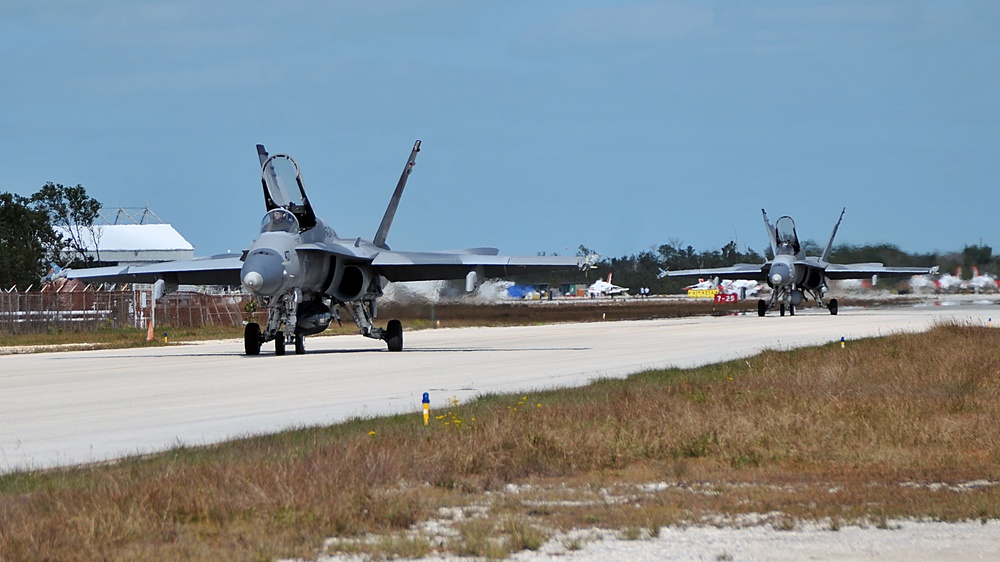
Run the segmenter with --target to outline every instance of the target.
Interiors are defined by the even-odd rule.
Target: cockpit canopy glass
[[[298,165],[290,156],[279,154],[271,157],[265,162],[262,168],[262,176],[271,198],[277,206],[286,208],[291,204],[300,205],[304,204],[303,197],[299,186],[300,174]]]
[[[261,233],[274,232],[283,232],[293,234],[299,234],[299,225],[298,221],[293,213],[285,209],[277,208],[268,212],[264,217],[261,224]]]
[[[779,253],[797,253],[799,250],[799,244],[793,219],[788,216],[782,216],[775,222],[776,239],[779,249]]]

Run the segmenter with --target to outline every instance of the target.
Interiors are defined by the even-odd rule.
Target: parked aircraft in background
[[[745,279],[726,279],[720,280],[718,277],[709,279],[699,279],[699,282],[682,288],[686,291],[717,290],[723,294],[732,294],[736,295],[741,299],[745,299],[749,297],[757,296],[766,285],[756,281]],[[661,270],[660,278],[666,276],[664,273],[665,270]]]
[[[630,288],[615,285],[611,282],[612,276],[610,272],[606,280],[599,279],[589,286],[586,293],[588,297],[605,296],[612,296],[627,295]]]
[[[772,227],[763,208],[762,214],[774,258],[762,264],[737,264],[725,268],[696,269],[661,272],[660,276],[679,277],[717,277],[721,279],[748,279],[766,282],[772,289],[772,294],[769,302],[762,299],[758,301],[758,313],[761,317],[777,305],[781,316],[787,311],[794,316],[794,309],[810,296],[816,300],[818,306],[825,307],[835,316],[838,311],[838,301],[832,298],[828,304],[822,298],[828,289],[827,280],[870,278],[874,276],[899,276],[931,273],[935,268],[885,267],[882,263],[834,264],[828,262],[835,237],[846,208],[841,213],[825,249],[820,257],[806,256],[798,238],[793,219],[788,216],[781,216]]]
[[[914,275],[907,282],[914,293],[920,293],[927,289],[933,291],[937,291],[937,285],[930,275]]]
[[[757,296],[767,285],[757,281],[745,279],[738,279],[734,280],[721,280],[720,289],[724,294],[734,294],[738,295],[740,299],[744,299]]]
[[[977,293],[984,292],[997,292],[1000,288],[1000,283],[995,276],[988,274],[981,274],[979,271],[977,266],[973,266],[973,277],[967,282],[967,287]]]
[[[947,273],[941,274],[935,282],[937,289],[944,292],[956,292],[962,289],[962,288],[965,283],[962,279],[962,269],[959,265],[954,275],[948,274]]]
[[[591,263],[589,258],[501,256],[495,247],[439,252],[394,252],[385,243],[407,179],[412,170],[421,145],[419,139],[414,145],[381,222],[372,239],[342,238],[325,222],[317,217],[306,195],[298,164],[290,156],[279,154],[269,156],[262,145],[257,145],[266,212],[260,226],[260,235],[242,255],[169,262],[154,265],[66,270],[65,276],[89,281],[155,283],[169,293],[180,285],[242,285],[269,314],[264,326],[251,322],[245,327],[244,348],[247,355],[259,355],[262,344],[274,340],[276,355],[284,355],[286,344],[293,344],[296,354],[304,353],[304,337],[324,331],[333,319],[340,321],[339,307],[347,311],[365,337],[384,340],[390,352],[403,350],[403,332],[400,320],[389,320],[385,328],[375,327],[378,300],[388,282],[458,279],[464,278],[469,292],[485,279],[529,272],[585,267]]]
[[[683,287],[684,292],[685,291],[714,290],[719,289],[720,281],[717,277],[710,279],[699,279],[697,283]]]

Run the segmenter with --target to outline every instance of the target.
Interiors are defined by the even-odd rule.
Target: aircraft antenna
[[[373,240],[373,245],[383,249],[389,249],[385,242],[405,186],[407,180],[415,164],[415,158],[420,149],[421,140],[417,140],[410,154],[382,220]]]

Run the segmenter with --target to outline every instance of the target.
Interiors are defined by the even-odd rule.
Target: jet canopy
[[[298,234],[300,229],[298,220],[292,212],[281,208],[275,208],[267,213],[262,220],[260,231],[261,233],[276,232],[283,232],[291,234]]]
[[[316,225],[316,217],[306,196],[299,167],[295,160],[289,156],[281,154],[277,154],[267,158],[262,165],[261,172],[265,195],[265,201],[268,211],[280,208],[291,212],[302,230],[307,230]]]
[[[795,228],[794,220],[788,216],[782,216],[776,221],[775,225],[776,241],[779,254],[798,254],[800,247]]]

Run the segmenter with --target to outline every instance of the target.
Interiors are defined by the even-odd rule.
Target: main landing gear
[[[780,316],[785,316],[786,309],[791,317],[795,315],[795,306],[791,304],[786,305],[785,303],[779,303],[778,308]],[[831,315],[837,315],[839,310],[839,305],[838,300],[834,298],[825,304]],[[757,308],[758,316],[764,317],[770,307],[766,301],[762,299],[759,299]],[[824,306],[824,303],[818,299],[821,306]]]
[[[394,319],[389,321],[383,335],[387,345],[388,351],[395,352],[401,351],[403,348],[403,333],[401,321]]]
[[[262,342],[260,325],[256,323],[248,323],[245,327],[244,339],[245,351],[246,355],[250,356],[255,355],[259,355]]]

